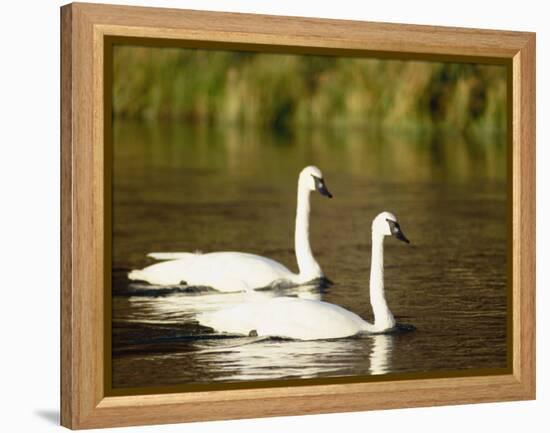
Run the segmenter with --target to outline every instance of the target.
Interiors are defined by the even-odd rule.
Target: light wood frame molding
[[[61,424],[72,429],[223,419],[369,410],[375,409],[535,399],[535,33],[529,33],[350,21],[74,3],[61,7],[61,247]],[[260,50],[271,45],[307,49],[340,49],[380,55],[399,53],[448,59],[492,59],[510,65],[512,99],[508,101],[511,118],[510,140],[512,159],[510,186],[512,190],[512,290],[512,365],[511,374],[337,384],[122,396],[106,396],[104,385],[104,265],[105,208],[104,99],[104,41],[106,36],[137,37],[255,45]]]

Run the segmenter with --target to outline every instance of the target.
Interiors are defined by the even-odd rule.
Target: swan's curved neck
[[[373,232],[372,239],[371,272],[370,270],[370,299],[374,314],[374,327],[380,331],[393,328],[395,325],[395,320],[387,304],[384,288],[384,263],[383,265],[384,247],[383,242],[384,236]]]
[[[320,266],[314,258],[311,249],[309,238],[309,225],[310,203],[310,190],[300,182],[298,184],[297,207],[295,227],[295,251],[299,272],[298,277],[300,284],[323,276]]]

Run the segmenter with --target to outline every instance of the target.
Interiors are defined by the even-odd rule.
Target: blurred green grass
[[[425,132],[447,129],[479,137],[494,135],[504,136],[506,129],[506,70],[504,66],[475,64],[303,55],[296,55],[192,49],[126,46],[114,46],[113,113],[116,118],[133,119],[168,120],[207,125],[260,126],[284,131],[297,127],[341,127],[373,130],[389,128],[412,132]]]

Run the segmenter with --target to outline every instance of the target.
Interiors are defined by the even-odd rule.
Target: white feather
[[[384,237],[392,234],[386,219],[397,220],[391,213],[383,212],[375,218],[372,228],[372,250],[370,292],[370,299],[374,314],[374,324],[369,323],[356,314],[337,305],[321,301],[287,297],[269,298],[256,293],[251,296],[249,301],[224,309],[199,314],[198,319],[201,324],[213,328],[218,332],[236,334],[248,335],[253,331],[260,337],[267,336],[280,337],[303,340],[317,340],[349,337],[361,333],[380,333],[394,328],[395,320],[386,302],[383,279],[383,243]]]
[[[316,183],[315,178],[322,179],[322,173],[317,167],[309,166],[301,171],[298,182],[298,194],[295,233],[295,250],[299,270],[298,274],[291,272],[288,268],[273,260],[262,256],[238,252],[191,253],[187,252],[156,252],[147,254],[152,258],[164,261],[139,270],[133,270],[127,276],[132,280],[139,280],[158,285],[172,285],[184,283],[191,286],[207,286],[223,292],[250,291],[254,289],[267,287],[277,283],[282,282],[298,285],[324,276],[322,270],[313,256],[309,241],[309,234],[310,192],[316,190]]]

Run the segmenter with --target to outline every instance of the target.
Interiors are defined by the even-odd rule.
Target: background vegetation
[[[319,56],[292,55],[168,48],[117,46],[114,53],[114,91],[113,108],[115,117],[131,119],[171,120],[213,125],[253,125],[287,131],[295,127],[341,127],[375,129],[392,128],[415,131],[420,130],[451,129],[473,135],[504,134],[506,126],[506,70],[502,66]]]

